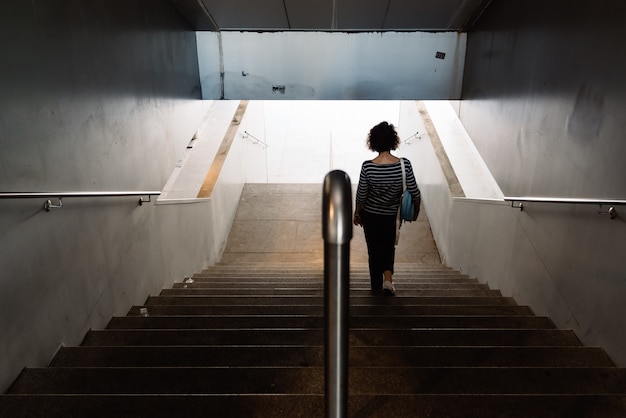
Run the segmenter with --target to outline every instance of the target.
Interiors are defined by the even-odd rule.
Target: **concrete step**
[[[317,283],[306,281],[299,281],[295,280],[287,281],[260,282],[250,281],[240,281],[214,280],[212,281],[178,282],[173,284],[172,289],[212,289],[216,291],[220,291],[236,289],[240,290],[261,291],[268,289],[275,289],[314,290],[323,291],[323,283]],[[453,289],[458,290],[469,289],[489,289],[488,285],[471,282],[445,282],[447,283],[432,281],[411,281],[410,283],[404,282],[401,285],[402,289]],[[350,290],[370,290],[370,285],[369,281],[363,281],[359,283],[351,283]]]
[[[177,288],[163,289],[158,296],[219,296],[223,297],[236,296],[238,297],[243,296],[255,297],[264,296],[284,296],[293,297],[306,296],[323,297],[323,289],[299,289],[291,287],[274,287],[276,288],[242,289],[231,288],[219,289]],[[415,289],[397,288],[398,292],[398,296],[406,297],[461,296],[465,297],[478,296],[501,297],[501,293],[497,290],[476,288],[472,289]],[[350,297],[371,297],[372,293],[371,289],[353,289],[350,290]]]
[[[203,271],[233,271],[237,270],[248,271],[323,271],[324,267],[322,262],[275,262],[265,260],[261,262],[236,262],[218,263],[203,270]],[[396,262],[393,269],[397,272],[407,271],[414,272],[430,271],[459,272],[441,263],[435,264]],[[368,263],[350,262],[350,272],[359,271],[368,272]]]
[[[238,280],[244,279],[261,281],[266,280],[289,279],[314,280],[322,281],[324,277],[323,271],[300,272],[296,271],[269,271],[208,271],[200,273],[195,273],[189,277],[196,279],[208,279],[223,280],[227,279]],[[450,279],[475,281],[475,279],[469,278],[469,276],[453,272],[434,272],[434,271],[419,273],[406,271],[408,272],[394,272],[394,280],[404,281],[409,280],[441,280]],[[369,280],[369,272],[350,272],[350,281],[355,280]]]
[[[323,395],[196,395],[168,395],[159,396],[147,395],[6,395],[0,397],[0,416],[15,417],[50,418],[82,417],[99,418],[134,418],[138,417],[167,418],[182,416],[189,418],[206,417],[209,410],[214,417],[262,417],[273,418],[296,417],[320,417],[325,415]],[[459,394],[455,395],[410,395],[379,394],[375,395],[352,395],[348,400],[348,418],[377,417],[393,418],[422,416],[456,418],[479,418],[492,417],[525,418],[533,416],[545,418],[560,418],[567,416],[594,418],[622,417],[626,402],[626,395],[508,395],[504,396]]]
[[[153,316],[174,315],[255,315],[324,315],[324,305],[260,305],[230,304],[226,303],[222,305],[165,305],[133,306],[129,311],[129,316],[141,316],[141,309],[146,308],[149,315]],[[531,315],[532,311],[528,306],[508,305],[413,305],[409,304],[387,305],[352,304],[349,309],[351,315],[434,315],[511,315],[518,316]]]
[[[51,367],[25,369],[12,387],[9,393],[50,394],[306,394],[324,394],[324,367],[318,367],[141,367],[75,367],[69,368]],[[614,368],[524,368],[490,367],[351,367],[348,372],[348,394],[375,394],[379,393],[410,394],[537,394],[626,394],[626,369]]]
[[[324,302],[323,296],[252,296],[217,295],[213,296],[187,296],[183,297],[171,296],[149,296],[144,306],[171,305],[169,306],[200,305],[283,305],[288,306],[292,305],[323,306]],[[422,305],[480,305],[507,306],[516,305],[513,298],[494,296],[403,296],[399,293],[396,297],[355,296],[350,298],[350,305],[399,306]]]
[[[324,317],[320,315],[233,315],[199,316],[153,316],[148,317],[138,316],[114,317],[108,324],[107,329],[186,329],[279,328],[324,328]],[[382,328],[391,325],[395,328],[470,328],[553,329],[554,325],[548,317],[526,316],[426,316],[402,315],[356,316],[352,315],[349,321],[350,328]]]
[[[229,263],[222,265],[216,265],[194,272],[200,274],[202,273],[227,272],[272,272],[311,273],[324,273],[324,268],[323,263],[315,264],[308,264],[302,267],[292,266],[288,263],[271,263],[266,265],[263,263],[251,264],[246,266],[242,263]],[[428,274],[432,273],[437,274],[466,274],[462,272],[448,267],[441,264],[436,265],[422,264],[395,263],[394,268],[394,274],[402,274],[406,273],[415,274]],[[367,264],[350,262],[349,274],[369,274],[369,268]]]
[[[300,285],[315,286],[322,289],[324,284],[324,277],[309,277],[311,276],[300,277],[292,275],[281,277],[255,277],[250,275],[234,276],[220,276],[216,277],[198,276],[188,277],[180,281],[182,283],[187,283],[191,281],[197,283],[209,283],[217,285],[224,284],[229,284],[232,286],[243,285],[247,284],[253,286],[270,287],[268,286]],[[394,281],[397,285],[444,284],[480,284],[477,280],[465,277],[447,277],[411,277],[401,278],[395,277]],[[351,277],[349,282],[351,287],[358,287],[369,286],[370,282],[369,276]]]
[[[318,274],[323,275],[325,267],[321,264],[313,266],[309,265],[305,267],[289,267],[288,263],[285,266],[257,264],[253,266],[244,266],[233,263],[221,266],[213,266],[194,273],[197,274],[219,274],[240,273],[253,274],[257,273],[262,274]],[[394,267],[394,274],[403,274],[420,275],[437,274],[465,275],[462,272],[446,267],[429,266],[419,267],[419,264],[408,265],[403,263],[396,263]],[[350,275],[369,275],[369,269],[367,265],[357,265],[352,263],[349,270]]]
[[[265,288],[278,287],[313,288],[324,289],[324,278],[298,277],[291,276],[282,278],[278,277],[257,278],[245,277],[234,277],[232,278],[220,276],[222,277],[202,277],[186,278],[179,282],[174,283],[174,287],[184,287],[181,285],[188,285],[188,287],[209,287],[213,286],[218,287],[254,287]],[[438,288],[440,285],[443,288],[454,288],[454,285],[458,285],[464,288],[489,288],[487,284],[479,283],[476,279],[455,277],[447,277],[443,278],[412,278],[398,279],[394,280],[395,285],[411,288]],[[370,276],[359,278],[352,278],[349,282],[351,288],[361,288],[370,286]]]
[[[349,345],[354,346],[574,346],[581,345],[573,331],[561,330],[529,329],[518,330],[498,329],[388,329],[351,329],[349,333]],[[283,329],[261,329],[147,330],[105,330],[88,332],[83,342],[84,346],[114,346],[129,345],[133,346],[168,345],[182,346],[187,345],[286,345],[295,346],[324,344],[324,329],[301,328]]]
[[[114,346],[96,346],[62,347],[51,362],[50,367],[256,367],[282,366],[307,367],[324,367],[324,346],[285,346],[273,345],[269,346]],[[568,346],[543,347],[539,346],[519,347],[493,346],[435,346],[429,347],[358,346],[349,348],[349,366],[358,367],[372,366],[385,367],[596,367],[613,367],[613,363],[604,350],[598,347]]]

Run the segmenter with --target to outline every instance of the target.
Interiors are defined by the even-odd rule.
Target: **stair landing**
[[[252,262],[311,262],[322,263],[324,258],[321,214],[322,204],[322,183],[318,184],[246,184],[244,188],[235,218],[222,259],[223,263]],[[440,263],[439,255],[430,227],[426,212],[423,207],[417,221],[403,224],[398,245],[396,249],[396,262],[401,263],[412,263],[435,264]],[[362,263],[367,262],[367,251],[362,227],[354,226],[350,248],[350,257],[352,262]],[[353,185],[353,195],[356,191],[356,185]]]

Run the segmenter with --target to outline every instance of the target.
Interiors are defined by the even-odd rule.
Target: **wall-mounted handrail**
[[[266,148],[268,147],[267,143],[257,138],[246,131],[245,130],[243,135],[242,133],[242,136],[244,139],[248,139],[248,137],[254,138],[254,141],[249,141],[255,144],[259,143],[262,144],[263,147]]]
[[[44,204],[44,208],[47,212],[52,208],[60,208],[63,206],[62,201],[63,198],[76,198],[99,197],[139,196],[141,196],[137,204],[141,205],[145,202],[151,202],[151,196],[161,195],[161,191],[69,191],[67,192],[0,192],[0,199],[14,199],[37,198],[43,198],[47,199]],[[54,205],[51,199],[58,199],[58,203]],[[143,199],[145,195],[148,199]]]
[[[526,197],[504,197],[504,201],[511,202],[512,207],[522,210],[524,209],[523,202],[546,203],[575,204],[595,205],[599,206],[598,214],[603,215],[609,215],[613,219],[617,216],[617,212],[614,206],[626,205],[626,200],[618,199],[599,199],[577,198],[540,197],[535,197],[530,196]],[[602,206],[610,206],[608,210],[604,211],[602,210]],[[520,203],[516,207],[515,203]]]
[[[416,138],[418,138],[419,131],[416,131],[415,133],[401,141],[401,142],[406,144],[410,144],[410,141]]]
[[[350,241],[352,237],[352,196],[350,178],[346,173],[340,170],[333,170],[326,175],[323,185],[322,224],[324,244],[324,283],[325,317],[325,407],[326,417],[338,418],[347,416],[348,382],[349,280],[349,267]]]
[[[517,202],[529,202],[552,203],[581,204],[610,205],[626,205],[626,200],[616,199],[611,200],[609,199],[597,199],[575,198],[568,198],[546,197],[504,197],[504,201]]]

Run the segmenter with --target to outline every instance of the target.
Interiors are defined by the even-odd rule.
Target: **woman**
[[[395,295],[395,289],[392,276],[394,271],[396,224],[403,189],[402,178],[402,166],[399,158],[390,153],[399,146],[399,138],[394,126],[386,122],[381,122],[370,130],[367,139],[367,145],[370,150],[378,152],[378,156],[372,160],[363,161],[356,196],[356,203],[353,223],[363,227],[368,250],[370,278],[372,290],[383,290],[386,295]],[[410,161],[405,158],[404,163],[406,175],[406,185],[412,196],[415,207],[413,221],[417,220],[420,204],[420,192],[415,179]]]

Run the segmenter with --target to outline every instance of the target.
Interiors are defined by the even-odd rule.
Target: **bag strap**
[[[403,194],[407,187],[406,184],[406,174],[405,169],[404,158],[400,158],[400,160],[402,171],[403,192]]]
[[[396,232],[395,245],[397,245],[399,240],[400,230],[402,223],[401,217],[402,201],[404,193],[406,190],[406,176],[405,169],[404,158],[401,157],[400,159],[402,174],[403,191],[401,196],[400,205],[398,209],[396,221]]]

